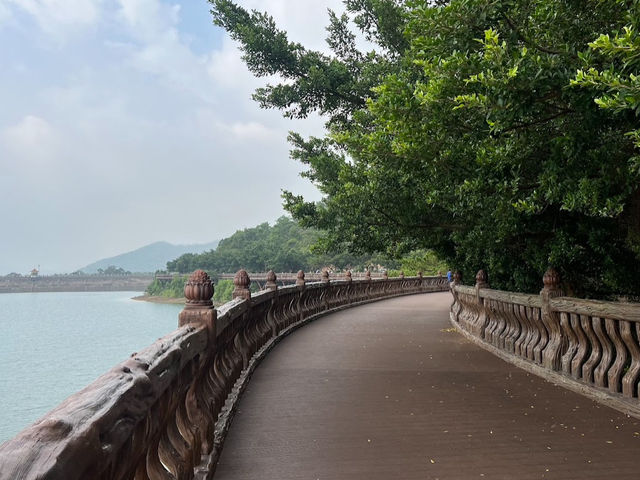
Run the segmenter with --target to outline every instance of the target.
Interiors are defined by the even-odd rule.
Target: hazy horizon
[[[288,130],[321,136],[323,122],[316,117],[300,123],[283,118],[280,112],[261,110],[250,97],[254,89],[267,80],[253,78],[241,60],[237,45],[220,29],[212,25],[207,1],[179,0],[0,0],[0,51],[5,69],[0,79],[0,211],[3,233],[0,237],[0,276],[12,272],[25,273],[39,265],[42,273],[68,273],[100,259],[115,256],[160,240],[175,244],[200,244],[229,236],[238,229],[276,220],[283,212],[280,195],[284,187],[314,200],[320,195],[309,182],[299,177],[301,166],[289,158]],[[341,0],[316,3],[288,0],[245,0],[237,3],[273,14],[279,26],[289,32],[291,40],[323,50],[328,6],[341,12]]]

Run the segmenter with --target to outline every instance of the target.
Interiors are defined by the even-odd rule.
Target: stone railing
[[[460,275],[457,271],[451,285],[454,299],[451,309],[451,320],[468,336],[504,358],[522,360],[519,366],[528,366],[536,373],[541,374],[583,393],[590,395],[634,416],[640,416],[640,404],[637,400],[640,377],[640,304],[587,300],[563,296],[559,276],[552,268],[543,277],[544,286],[539,295],[522,294],[490,289],[485,271],[478,272],[475,287],[460,285]]]
[[[234,299],[217,310],[212,306],[213,285],[204,271],[195,271],[185,286],[186,305],[179,317],[179,328],[112,369],[83,390],[73,395],[40,420],[0,446],[0,480],[83,480],[90,479],[183,480],[212,478],[224,438],[235,409],[236,401],[260,358],[281,338],[296,328],[328,312],[380,299],[416,293],[447,290],[449,286],[443,277],[423,277],[352,280],[348,274],[344,280],[332,281],[326,273],[319,283],[306,283],[303,272],[298,273],[296,285],[278,289],[275,274],[270,273],[266,290],[252,296],[249,290],[250,278],[242,269],[235,277]]]

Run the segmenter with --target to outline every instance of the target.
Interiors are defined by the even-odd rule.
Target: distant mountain
[[[82,271],[86,273],[97,273],[98,269],[106,270],[110,266],[118,267],[131,272],[154,272],[157,270],[162,270],[166,268],[166,263],[186,253],[200,253],[217,248],[219,241],[218,240],[205,244],[183,245],[174,245],[167,242],[157,242],[123,254],[97,261],[80,269]]]

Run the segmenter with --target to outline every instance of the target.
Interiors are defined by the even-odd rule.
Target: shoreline
[[[167,304],[173,304],[182,305],[186,302],[184,297],[180,298],[165,297],[159,296],[139,295],[141,296],[132,297],[132,300],[140,301],[144,301],[152,303]]]

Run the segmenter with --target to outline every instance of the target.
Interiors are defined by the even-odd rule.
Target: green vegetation
[[[233,281],[227,279],[219,280],[215,286],[214,291],[213,301],[217,304],[221,304],[231,300],[234,288]]]
[[[348,16],[330,13],[327,42],[332,54],[311,51],[287,38],[268,14],[247,11],[230,0],[210,0],[215,23],[225,28],[240,44],[247,66],[258,76],[279,76],[283,81],[256,90],[255,98],[263,107],[281,109],[286,116],[303,118],[313,111],[326,116],[327,136],[307,139],[291,133],[292,155],[307,167],[305,174],[324,194],[322,202],[309,202],[290,192],[284,193],[285,206],[302,225],[324,231],[316,243],[325,251],[347,248],[354,252],[382,252],[397,257],[417,249],[430,248],[472,281],[475,270],[486,268],[495,287],[537,292],[547,265],[555,266],[577,294],[590,295],[637,293],[640,289],[640,176],[638,115],[640,111],[639,58],[640,1],[510,1],[344,0]],[[364,53],[357,49],[353,26],[376,46]]]
[[[150,296],[156,296],[170,298],[179,298],[184,297],[184,286],[188,278],[186,275],[184,276],[176,276],[170,282],[158,280],[157,278],[147,287],[146,294]]]
[[[416,276],[418,272],[422,272],[424,276],[435,276],[441,274],[446,274],[448,268],[445,262],[440,260],[433,251],[427,250],[416,250],[408,254],[400,259],[400,270],[407,276]],[[391,271],[389,273],[390,276],[395,276],[395,272]]]
[[[312,248],[317,242],[320,235],[317,230],[303,228],[290,218],[282,216],[272,227],[266,222],[255,227],[238,231],[228,238],[221,240],[216,249],[200,254],[187,254],[167,263],[167,270],[172,272],[189,273],[197,269],[203,269],[213,277],[218,273],[232,273],[242,268],[251,271],[264,272],[270,270],[280,272],[315,271],[326,267],[363,269],[367,266],[380,264],[390,268],[397,267],[399,263],[381,255],[354,255],[344,252],[332,254],[316,253]]]
[[[432,251],[424,250],[415,251],[399,260],[394,260],[382,255],[355,255],[344,252],[331,254],[317,253],[313,249],[321,235],[316,229],[300,227],[297,222],[283,215],[272,227],[266,222],[255,227],[238,231],[228,238],[221,240],[216,250],[212,250],[201,254],[185,254],[167,264],[167,271],[187,274],[199,269],[207,271],[215,283],[213,302],[220,304],[230,300],[234,287],[232,280],[222,279],[217,282],[216,273],[232,273],[242,268],[251,271],[264,272],[272,269],[277,272],[317,271],[328,266],[336,270],[351,269],[356,271],[368,268],[378,269],[380,267],[388,269],[391,276],[397,276],[402,268],[406,275],[416,275],[418,271],[423,271],[424,275],[435,275],[440,271],[445,272],[448,268]],[[184,284],[187,279],[187,275],[176,277],[170,282],[154,280],[147,290],[147,295],[175,298],[182,298]]]

